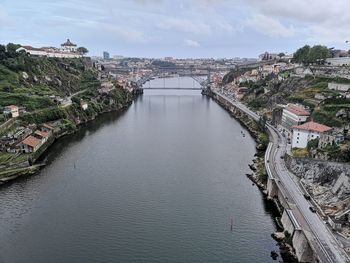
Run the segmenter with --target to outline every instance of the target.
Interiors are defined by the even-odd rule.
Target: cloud
[[[106,25],[102,25],[107,32],[105,33],[110,34],[118,39],[126,42],[137,43],[143,43],[147,40],[143,32],[133,29],[134,28],[123,27],[115,25],[111,25],[105,24]]]
[[[211,29],[210,25],[207,24],[199,21],[193,21],[189,19],[183,18],[167,18],[159,24],[157,24],[157,28],[164,30],[170,30],[189,33],[192,33],[200,35],[206,35],[211,34]]]
[[[279,20],[259,14],[257,14],[251,18],[246,21],[245,23],[248,27],[252,28],[262,34],[264,34],[273,37],[291,37],[295,35],[295,31],[293,27],[294,26],[285,27]]]
[[[4,11],[2,7],[0,5],[0,29],[3,28],[7,28],[12,26],[13,24],[13,22],[8,14]]]
[[[346,12],[349,8],[349,0],[337,0],[336,3],[331,3],[327,0],[289,0],[288,2],[277,0],[245,0],[245,3],[253,10],[252,13],[270,18],[279,21],[288,21],[291,26],[287,28],[290,35],[293,35],[296,31],[301,34],[303,38],[314,43],[321,42],[325,43],[336,42],[342,43],[348,38],[350,38],[350,29],[348,25],[350,24],[350,12]],[[275,23],[272,31],[279,32],[278,28],[282,26]],[[263,29],[263,25],[260,25],[261,29]]]
[[[191,47],[196,48],[200,47],[200,43],[194,40],[193,40],[188,39],[184,41],[184,45],[188,47]]]

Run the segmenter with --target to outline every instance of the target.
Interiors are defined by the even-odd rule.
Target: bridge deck
[[[165,87],[167,88],[161,87],[145,87],[141,89],[146,90],[202,90],[202,88],[188,88],[172,87]]]

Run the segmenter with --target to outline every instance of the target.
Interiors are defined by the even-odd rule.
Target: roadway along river
[[[61,139],[51,147],[47,155],[48,165],[37,175],[19,180],[0,188],[0,262],[198,262],[263,262],[275,262],[270,257],[270,250],[278,250],[270,235],[275,229],[270,205],[263,200],[260,193],[244,175],[249,172],[248,165],[255,152],[255,143],[249,135],[242,137],[243,128],[218,105],[196,91],[174,91],[150,90],[136,100],[126,112],[105,114],[87,125],[74,135]],[[188,78],[166,79],[166,85],[197,86]],[[154,85],[164,83],[164,80],[154,80]],[[233,218],[233,231],[229,229]]]

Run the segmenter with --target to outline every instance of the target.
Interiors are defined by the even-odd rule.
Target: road
[[[349,263],[350,260],[341,247],[341,246],[331,231],[326,225],[321,217],[316,213],[312,213],[309,208],[311,204],[304,198],[304,193],[298,181],[296,180],[294,175],[290,173],[286,167],[283,157],[285,154],[287,145],[285,139],[279,131],[269,124],[265,124],[270,136],[270,144],[266,152],[265,159],[266,168],[269,172],[269,176],[273,177],[280,190],[288,202],[290,208],[301,226],[303,232],[309,241],[311,247],[312,247],[320,262],[345,263]],[[215,90],[213,92],[225,99],[235,106],[239,108],[258,122],[260,116],[246,107],[246,106],[239,102],[231,99]]]
[[[89,89],[86,89],[79,91],[73,94],[72,94],[65,99],[62,103],[61,106],[65,108],[66,107],[70,106],[72,103],[72,102],[71,98],[82,93],[86,92]]]

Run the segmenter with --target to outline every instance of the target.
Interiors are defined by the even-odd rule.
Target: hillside
[[[28,56],[27,54],[12,52],[2,52],[0,46],[0,108],[12,104],[24,106],[30,111],[48,107],[54,105],[54,102],[48,97],[53,95],[63,97],[84,89],[100,85],[96,78],[97,74],[88,65],[92,63],[86,58],[76,59],[63,59]]]

